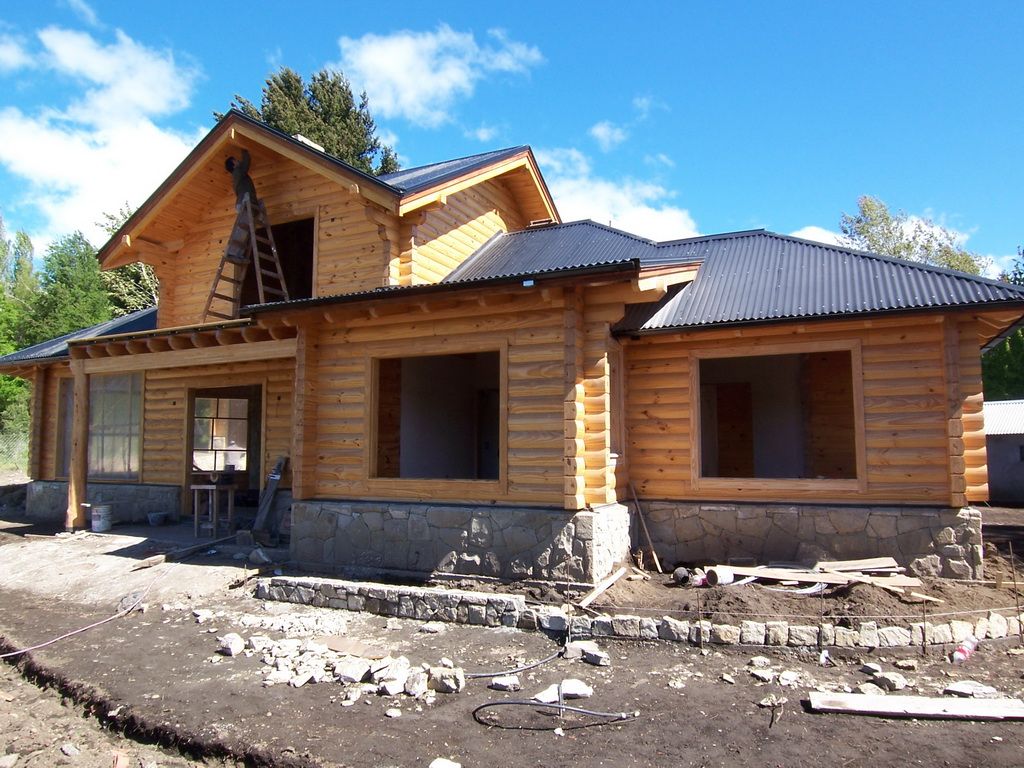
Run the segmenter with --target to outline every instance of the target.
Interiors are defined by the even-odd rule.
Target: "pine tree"
[[[285,67],[267,78],[259,107],[237,93],[231,105],[248,116],[266,123],[275,129],[290,135],[300,134],[325,148],[326,152],[367,173],[378,175],[399,170],[397,156],[392,148],[384,144],[376,134],[376,124],[370,112],[366,92],[361,93],[357,104],[348,80],[342,73],[327,69],[315,73],[308,84],[292,69]],[[219,120],[224,115],[214,113]]]

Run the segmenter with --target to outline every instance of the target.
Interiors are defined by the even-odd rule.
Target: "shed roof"
[[[984,421],[986,434],[993,435],[1024,435],[1024,400],[1006,400],[1002,401],[985,401],[984,406]]]
[[[69,357],[69,342],[81,339],[147,331],[156,329],[157,307],[151,307],[103,322],[11,353],[0,357],[0,368],[8,368],[23,365],[54,361]]]
[[[964,273],[758,230],[662,243],[657,249],[655,259],[679,260],[698,256],[704,261],[694,281],[657,304],[634,305],[616,329],[620,331],[639,332],[803,318],[818,318],[917,309],[966,307],[1003,302],[1024,307],[1024,288]],[[644,267],[658,263],[647,256]]]
[[[400,194],[409,195],[427,189],[530,150],[529,146],[521,145],[411,168],[380,175],[377,179],[387,184]]]

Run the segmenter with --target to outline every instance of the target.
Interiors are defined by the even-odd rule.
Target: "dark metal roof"
[[[704,259],[695,280],[657,304],[633,305],[616,330],[635,332],[799,318],[814,318],[917,309],[964,307],[995,303],[1024,304],[1024,288],[955,271],[781,235],[761,230],[680,241],[660,246],[681,253],[700,253]]]
[[[157,307],[152,307],[141,310],[83,329],[69,333],[57,338],[34,345],[0,357],[0,368],[57,360],[69,357],[68,343],[81,339],[150,331],[156,329]]]
[[[522,276],[608,264],[634,262],[638,265],[649,251],[656,248],[653,242],[591,221],[587,220],[562,224],[538,227],[511,233],[499,233],[491,238],[441,282],[452,283],[505,277]]]
[[[528,146],[523,145],[493,151],[384,174],[377,178],[402,194],[409,195],[509,158],[529,150]]]

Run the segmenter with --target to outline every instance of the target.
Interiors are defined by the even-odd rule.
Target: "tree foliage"
[[[153,268],[149,265],[137,262],[99,273],[107,291],[113,316],[118,317],[157,305],[159,297],[159,283]],[[98,224],[112,237],[134,212],[127,203],[115,213],[105,212]]]
[[[397,156],[392,148],[384,144],[377,135],[376,124],[370,112],[366,92],[361,93],[357,103],[348,80],[342,73],[325,68],[314,74],[308,84],[292,69],[284,67],[266,79],[259,108],[241,95],[235,95],[232,106],[245,114],[289,135],[300,134],[324,147],[326,152],[367,173],[378,175],[398,170]],[[218,120],[224,115],[216,114]]]
[[[95,249],[79,231],[59,239],[49,246],[45,255],[41,272],[40,289],[34,301],[25,334],[29,344],[39,343],[110,319],[112,312],[107,292],[101,277]]]
[[[1024,399],[1024,331],[1016,330],[1001,343],[997,345],[984,355],[982,360],[983,380],[986,400]],[[1013,284],[1024,286],[1024,249],[1018,248],[1018,257],[1010,271],[1001,275],[1000,279]]]
[[[892,212],[884,202],[872,196],[861,196],[858,201],[858,211],[855,215],[843,214],[840,221],[840,229],[848,246],[901,259],[978,274],[988,265],[985,259],[963,248],[959,234],[927,219],[911,216],[902,211]]]

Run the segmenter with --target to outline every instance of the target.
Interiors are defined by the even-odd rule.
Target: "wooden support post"
[[[313,325],[300,325],[296,342],[293,406],[292,463],[292,493],[296,500],[313,497],[315,490],[315,444],[317,433],[316,410],[316,362],[318,334]]]
[[[66,530],[83,529],[87,523],[82,505],[87,499],[88,431],[89,425],[89,377],[81,360],[74,360],[70,363],[73,376],[73,408],[71,464],[68,491],[68,503],[65,520]]]

